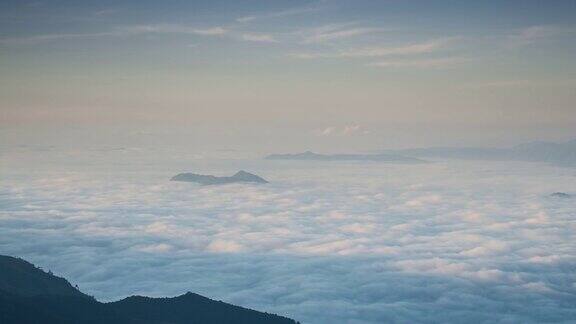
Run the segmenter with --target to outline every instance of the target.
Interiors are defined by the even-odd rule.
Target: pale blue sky
[[[266,150],[279,145],[288,149],[324,148],[338,150],[424,145],[493,144],[539,139],[568,139],[576,128],[576,23],[576,1],[323,1],[72,1],[3,1],[0,5],[0,122],[6,143],[26,143],[40,141],[64,142],[53,130],[89,130],[104,142],[121,141],[143,143],[149,140],[128,134],[153,133],[170,138],[210,138],[209,145]]]

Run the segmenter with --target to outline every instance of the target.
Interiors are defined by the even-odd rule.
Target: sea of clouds
[[[538,163],[469,161],[442,161],[421,165],[384,164],[371,162],[320,162],[211,159],[173,154],[149,154],[131,150],[78,152],[43,151],[24,149],[3,153],[0,190],[0,254],[20,256],[79,285],[81,290],[105,302],[132,295],[171,296],[190,291],[238,305],[288,316],[304,323],[478,323],[532,323],[576,321],[576,198],[550,197],[556,191],[576,193],[576,170]],[[172,175],[185,171],[223,175],[232,174],[242,168],[270,180],[268,185],[243,185],[207,186],[167,181]]]

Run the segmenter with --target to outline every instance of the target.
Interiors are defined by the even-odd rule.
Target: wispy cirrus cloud
[[[163,24],[159,25],[139,25],[118,27],[106,32],[82,33],[60,33],[26,36],[0,39],[0,45],[31,45],[48,42],[61,40],[80,39],[85,39],[105,37],[121,37],[145,34],[161,33],[170,34],[189,34],[207,36],[221,36],[229,33],[228,29],[218,26],[206,28],[202,28],[173,24]]]
[[[200,35],[211,35],[209,36],[218,35],[222,35],[227,33],[228,31],[225,29],[221,27],[212,27],[214,28],[202,29],[194,29],[193,28],[192,33]]]
[[[106,37],[110,36],[115,37],[126,34],[122,32],[114,31],[112,32],[90,33],[60,33],[37,35],[19,37],[15,37],[7,38],[0,39],[0,45],[32,45],[60,40],[75,39]]]
[[[236,22],[242,23],[246,23],[254,20],[258,17],[254,16],[244,16],[236,19]]]
[[[119,10],[117,9],[104,9],[94,12],[95,17],[96,16],[107,16],[115,14],[119,12]]]
[[[127,33],[168,33],[191,34],[211,36],[217,36],[226,34],[230,31],[225,28],[220,26],[204,28],[194,27],[185,25],[173,24],[159,24],[155,25],[139,25],[123,27],[119,28],[120,31],[124,31]]]
[[[241,39],[248,41],[255,42],[260,42],[273,43],[278,42],[274,37],[274,36],[270,34],[258,33],[245,33],[241,35]]]
[[[530,26],[519,30],[508,36],[506,40],[508,45],[513,47],[524,46],[543,40],[547,39],[564,34],[569,33],[576,33],[576,30],[568,28],[558,26],[546,25],[538,25],[536,26]]]
[[[385,56],[394,55],[409,55],[431,53],[444,47],[448,41],[447,39],[437,39],[408,45],[392,47],[373,47],[355,48],[341,51],[329,52],[294,53],[289,56],[300,59],[336,58],[364,58]]]
[[[308,13],[319,12],[322,8],[322,7],[318,5],[310,5],[312,6],[307,6],[303,7],[293,8],[279,11],[268,14],[267,16],[272,17],[283,17],[297,15]]]
[[[466,60],[462,58],[449,57],[447,58],[423,59],[401,60],[389,60],[370,63],[367,65],[382,68],[441,68],[446,67],[453,66]]]
[[[316,43],[330,41],[340,39],[353,37],[375,32],[383,30],[379,28],[355,27],[350,26],[354,24],[347,23],[349,24],[335,24],[327,25],[312,29],[308,30],[302,31],[303,37],[303,43]]]
[[[235,19],[236,22],[242,23],[246,23],[251,22],[257,20],[268,18],[273,18],[286,17],[304,14],[308,13],[312,13],[320,11],[323,7],[320,5],[321,1],[318,4],[314,4],[307,6],[291,8],[282,10],[258,14],[242,16]]]
[[[40,35],[36,35],[21,37],[0,39],[0,45],[32,45],[49,42],[62,40],[85,39],[107,37],[124,37],[148,34],[182,34],[212,37],[228,36],[232,39],[252,42],[273,43],[279,42],[271,33],[247,32],[241,32],[227,27],[217,26],[204,28],[175,24],[158,24],[156,25],[138,25],[117,27],[108,32],[84,33],[60,33]]]

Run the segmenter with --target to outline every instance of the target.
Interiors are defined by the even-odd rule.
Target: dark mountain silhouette
[[[210,175],[203,175],[191,173],[181,173],[171,178],[171,182],[172,181],[195,182],[204,185],[215,185],[219,184],[240,183],[269,183],[266,180],[256,175],[249,173],[245,171],[241,170],[232,176],[227,176],[221,177]]]
[[[309,151],[295,154],[272,154],[265,157],[265,159],[272,160],[296,160],[319,161],[371,161],[397,163],[426,163],[426,161],[420,159],[394,154],[320,154]]]
[[[0,291],[3,292],[25,297],[32,296],[50,295],[59,296],[88,297],[75,288],[66,280],[43,271],[30,263],[21,259],[4,256],[0,256]]]
[[[66,280],[48,273],[21,259],[0,255],[0,324],[36,324],[43,323],[76,324],[80,323],[93,324],[188,324],[192,323],[221,324],[241,324],[245,323],[262,324],[298,324],[293,320],[285,317],[244,308],[190,293],[171,298],[155,298],[132,296],[116,302],[102,303],[76,289]]]
[[[154,323],[190,323],[190,319],[194,319],[195,323],[287,323],[296,324],[293,320],[275,315],[261,312],[232,305],[221,301],[217,301],[204,297],[200,295],[188,292],[187,294],[172,298],[153,298],[137,296],[129,297],[125,299],[108,304],[111,308],[119,313],[124,313],[131,314],[139,319],[146,319],[150,320]]]

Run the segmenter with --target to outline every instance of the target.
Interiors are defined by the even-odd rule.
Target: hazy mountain
[[[535,142],[523,144],[507,148],[491,148],[469,147],[443,147],[421,148],[398,150],[387,150],[383,152],[393,154],[403,154],[417,157],[436,158],[478,159],[481,160],[509,160],[524,161],[547,162],[565,165],[576,165],[576,140],[561,143],[545,142]]]
[[[572,198],[573,196],[569,194],[562,192],[555,192],[550,195],[550,196],[556,198]]]
[[[112,303],[101,303],[76,289],[66,280],[48,273],[21,259],[0,255],[0,323],[6,324],[51,323],[63,324],[84,323],[94,324],[98,323],[115,324],[127,323],[160,324],[208,323],[213,324],[239,324],[243,323],[266,324],[296,324],[296,321],[280,316],[256,311],[213,300],[190,292],[174,298],[154,298],[134,296]]]
[[[265,159],[272,160],[299,160],[322,161],[370,161],[387,162],[410,163],[426,163],[426,161],[411,157],[394,154],[319,154],[307,151],[303,153],[291,154],[272,154],[265,157]]]
[[[215,185],[219,184],[240,183],[269,183],[266,180],[258,176],[241,170],[232,176],[228,176],[220,177],[212,175],[203,175],[191,173],[181,173],[171,178],[171,182],[172,181],[195,182],[204,185]]]

